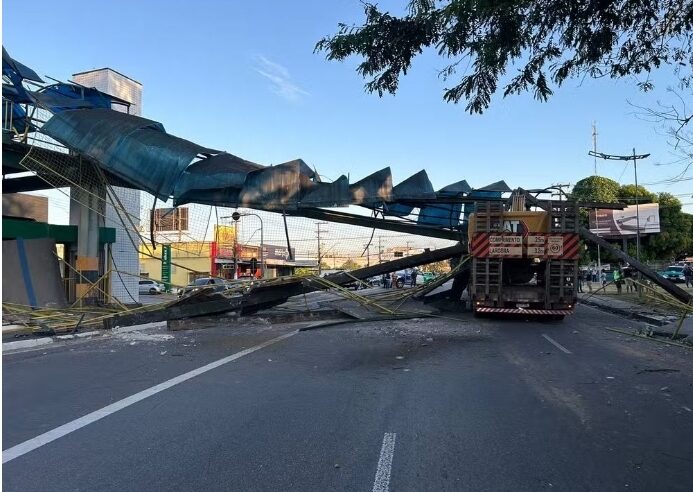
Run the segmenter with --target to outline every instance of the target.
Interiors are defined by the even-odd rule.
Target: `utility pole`
[[[636,216],[636,226],[637,230],[636,235],[636,257],[639,262],[640,260],[640,235],[639,200],[638,178],[637,175],[637,160],[638,156],[636,154],[635,148],[633,148],[633,153],[632,158],[634,165],[635,192]]]
[[[382,258],[381,256],[382,254],[381,237],[379,234],[378,239],[378,263],[381,264],[382,262]]]
[[[321,265],[322,261],[321,244],[321,232],[327,232],[326,230],[321,231],[321,225],[326,225],[328,222],[316,222],[317,230],[317,245],[318,275],[321,275],[322,271],[322,267]]]
[[[593,153],[594,157],[594,175],[598,177],[597,168],[597,138],[596,121],[593,121],[592,128]],[[598,279],[602,278],[601,277],[601,259],[600,246],[601,245],[597,244],[597,251],[598,259],[597,257],[598,269]],[[595,223],[598,232],[599,228],[598,209],[595,208]]]
[[[594,157],[594,175],[596,176],[598,175],[597,170],[597,159],[596,155],[597,151],[597,135],[598,135],[596,127],[596,121],[593,121],[592,128],[593,153],[595,154]]]

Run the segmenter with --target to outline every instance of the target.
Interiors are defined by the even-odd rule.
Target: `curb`
[[[2,343],[2,352],[4,353],[24,349],[28,349],[36,347],[48,345],[56,342],[73,339],[83,339],[90,338],[102,335],[104,333],[97,331],[92,331],[88,332],[80,333],[72,335],[60,335],[56,336],[6,342]]]
[[[109,331],[105,330],[84,332],[75,334],[59,335],[48,337],[36,338],[6,342],[2,343],[2,353],[6,353],[48,345],[53,343],[76,339],[85,339],[112,334],[126,333],[143,329],[161,326],[165,326],[165,322],[156,322],[119,328],[115,328]]]
[[[593,307],[609,313],[616,314],[631,319],[635,319],[652,325],[661,326],[668,325],[671,321],[662,319],[659,317],[656,318],[632,311],[615,307],[592,301],[580,299],[579,303]]]
[[[2,343],[2,352],[12,351],[20,349],[31,348],[44,345],[49,344],[54,342],[53,338],[49,337],[45,338],[40,338],[36,339],[22,340],[7,342]]]

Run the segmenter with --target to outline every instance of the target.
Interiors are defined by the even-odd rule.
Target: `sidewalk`
[[[593,292],[589,293],[589,287],[586,282],[583,287],[584,292],[577,294],[581,303],[626,317],[639,320],[657,326],[676,325],[681,315],[675,308],[663,303],[657,303],[646,297],[639,297],[637,293],[626,292],[624,286],[621,294],[618,294],[615,285],[609,285],[604,289],[596,292],[599,287],[597,283],[593,284]],[[684,322],[683,331],[690,330],[690,318]],[[682,284],[681,287],[693,294],[693,289],[686,289]]]

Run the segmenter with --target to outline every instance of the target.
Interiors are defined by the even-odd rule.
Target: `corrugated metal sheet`
[[[197,155],[220,153],[166,133],[163,126],[158,122],[108,109],[79,109],[64,111],[55,115],[42,126],[42,132],[50,136],[68,147],[95,159],[107,170],[138,187],[155,195],[162,200],[169,199],[177,181]]]
[[[349,191],[351,198],[353,204],[364,205],[373,205],[392,201],[392,176],[390,168],[386,167],[368,176],[349,186]]]

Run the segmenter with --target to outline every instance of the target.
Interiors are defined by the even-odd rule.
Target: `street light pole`
[[[265,278],[265,271],[264,248],[264,224],[261,216],[255,213],[242,213],[241,216],[254,216],[258,218],[260,222],[260,264],[261,278]]]
[[[632,157],[634,165],[635,189],[636,218],[636,226],[637,230],[636,235],[636,257],[639,262],[640,260],[640,228],[639,205],[639,193],[637,173],[637,156],[633,147],[633,155]]]
[[[320,276],[322,272],[322,268],[321,263],[322,265],[321,243],[321,225],[325,225],[328,223],[323,221],[324,222],[316,222],[317,230],[317,244],[318,276]],[[333,261],[333,267],[334,265],[334,259]],[[323,233],[327,231],[322,231]]]
[[[650,153],[637,155],[634,148],[632,155],[612,155],[594,151],[587,153],[591,156],[598,157],[605,160],[634,161],[635,185],[636,221],[636,259],[640,262],[640,232],[639,209],[639,193],[637,177],[637,159],[644,159],[650,156]]]
[[[235,222],[238,222],[242,216],[253,216],[257,217],[260,221],[260,264],[261,278],[265,277],[264,243],[264,224],[261,216],[255,213],[247,212],[243,213],[235,212],[230,216]],[[235,259],[237,255],[236,248],[236,244],[234,244],[234,257],[236,265],[235,266],[235,275],[237,278],[237,260]],[[236,233],[236,228],[234,228],[234,232]],[[220,217],[223,218],[229,218],[227,217]],[[235,243],[237,242],[235,239]]]

